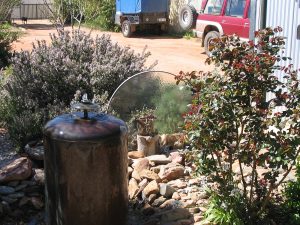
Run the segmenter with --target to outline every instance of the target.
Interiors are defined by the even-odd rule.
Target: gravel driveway
[[[105,33],[111,35],[111,39],[115,42],[117,42],[122,46],[130,46],[137,53],[141,53],[146,45],[151,54],[147,63],[150,65],[157,60],[158,63],[154,70],[164,71],[176,74],[180,71],[189,72],[194,70],[198,71],[200,70],[205,71],[212,70],[212,66],[205,65],[206,55],[199,39],[194,38],[189,40],[172,36],[162,35],[162,36],[147,34],[143,35],[141,34],[134,36],[131,38],[124,38],[121,33],[107,32],[103,32],[94,30],[91,35],[97,35]],[[22,50],[28,50],[32,49],[32,42],[39,40],[43,40],[50,41],[49,34],[57,31],[55,29],[48,20],[28,20],[28,24],[22,24],[21,21],[15,21],[24,31],[24,35],[13,45],[13,49],[17,51]],[[80,29],[90,32],[90,29],[84,28]]]

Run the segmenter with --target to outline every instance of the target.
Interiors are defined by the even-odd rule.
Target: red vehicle
[[[250,20],[249,21],[250,11],[250,4],[251,0],[203,0],[202,5],[202,9],[199,14],[195,14],[195,10],[191,7],[193,6],[186,5],[180,9],[179,21],[183,29],[185,30],[195,27],[194,31],[197,37],[202,38],[202,46],[204,46],[207,54],[210,54],[209,50],[209,46],[210,40],[224,34],[229,35],[236,34],[242,38],[247,39],[249,38]]]

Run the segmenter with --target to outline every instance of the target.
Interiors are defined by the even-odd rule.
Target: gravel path
[[[18,156],[14,150],[13,146],[11,142],[5,129],[1,128],[0,129],[0,169],[5,165],[18,157]]]

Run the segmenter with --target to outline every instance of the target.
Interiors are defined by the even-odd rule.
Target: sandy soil
[[[124,38],[122,33],[104,32],[93,30],[92,35],[100,35],[104,33],[110,34],[113,41],[118,43],[123,46],[129,46],[138,53],[142,52],[146,45],[151,54],[147,63],[150,65],[157,60],[158,63],[154,69],[156,70],[169,72],[177,75],[179,71],[189,72],[194,70],[198,71],[200,70],[205,71],[212,70],[212,66],[205,65],[206,56],[199,40],[195,38],[189,40],[165,35],[161,36],[146,34],[145,35],[141,34],[135,36],[131,38]],[[49,43],[49,33],[57,32],[48,20],[29,20],[27,24],[24,24],[20,21],[14,21],[24,32],[21,38],[13,44],[13,49],[17,51],[24,50],[32,50],[32,43],[38,40],[45,40]],[[88,32],[91,30],[86,28],[80,28]]]

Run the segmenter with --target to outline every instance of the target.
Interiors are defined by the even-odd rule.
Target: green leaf
[[[279,162],[280,162],[282,158],[279,156],[277,158],[276,156],[276,161]]]

